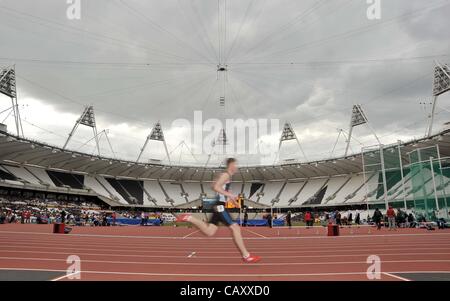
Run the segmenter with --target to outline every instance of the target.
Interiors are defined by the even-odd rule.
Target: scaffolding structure
[[[390,206],[402,210],[414,212],[415,216],[424,220],[435,220],[439,218],[449,219],[450,193],[449,189],[450,181],[450,158],[441,158],[438,145],[414,149],[406,154],[400,140],[397,145],[386,148],[382,145],[363,148],[362,155],[365,192],[365,200],[368,210],[375,207],[386,208]]]
[[[0,69],[0,93],[5,95],[11,99],[11,107],[3,112],[10,111],[8,117],[12,112],[16,129],[17,136],[24,137],[22,123],[17,97],[16,79],[15,66],[11,66],[9,67]]]

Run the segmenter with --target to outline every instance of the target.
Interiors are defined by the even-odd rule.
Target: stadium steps
[[[111,198],[106,197],[102,195],[97,195],[98,198],[105,203],[112,207],[121,207],[126,206],[126,205],[111,199]]]
[[[307,185],[308,181],[304,181],[303,184],[293,197],[293,198],[289,200],[288,205],[289,206],[290,206],[294,203],[298,201],[298,197],[305,187]]]
[[[14,166],[10,166],[2,165],[3,168],[18,178],[30,184],[39,186],[41,185],[40,181],[31,174],[24,169],[25,168]]]
[[[188,194],[184,188],[183,184],[181,183],[177,183],[180,185],[181,193],[184,198],[187,204],[189,202],[188,195]]]
[[[310,197],[307,201],[302,204],[303,205],[317,205],[321,204],[323,198],[326,192],[328,187],[328,183],[330,182],[330,178],[328,178],[322,185],[314,194],[314,195]]]
[[[95,178],[100,185],[107,191],[110,197],[110,198],[123,204],[128,204],[128,202],[112,187],[106,179],[100,176],[96,176]]]
[[[174,206],[174,202],[175,203],[173,199],[171,199],[167,192],[164,188],[160,181],[157,181],[157,182],[163,193],[165,197],[165,201],[169,204],[171,205],[169,206]]]
[[[342,185],[340,185],[338,189],[335,192],[325,199],[325,203],[323,204],[327,204],[331,201],[334,200],[339,193],[349,182],[352,178],[352,176],[349,176]]]
[[[285,181],[281,187],[281,188],[273,200],[271,200],[272,207],[273,205],[274,207],[275,203],[279,203],[280,202],[280,198],[281,194],[286,186],[287,185],[287,181]]]
[[[346,203],[351,200],[355,198],[358,194],[365,186],[367,183],[373,179],[373,177],[378,176],[376,175],[378,174],[374,173],[353,192],[345,197],[345,199],[343,203]],[[363,194],[361,202],[365,200],[368,197],[367,194]],[[377,193],[376,192],[378,188],[376,188],[373,193]],[[360,201],[358,200],[357,200],[358,202]],[[370,195],[370,192],[369,193]]]
[[[52,185],[52,181],[44,169],[35,167],[24,167],[24,168],[39,180],[41,184],[46,186],[50,186]]]
[[[147,195],[147,200],[152,203],[156,206],[157,206],[157,200],[154,198],[152,196],[145,187],[144,183],[140,181],[139,180],[139,185],[140,185],[142,190],[145,195],[146,197]],[[145,197],[143,200],[144,206],[145,204]]]

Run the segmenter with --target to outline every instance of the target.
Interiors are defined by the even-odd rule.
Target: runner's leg
[[[249,253],[246,248],[243,240],[240,228],[238,224],[233,224],[229,226],[229,227],[232,233],[234,242],[237,247],[241,253],[243,257],[248,257],[249,255]]]
[[[204,222],[192,216],[190,216],[188,220],[188,222],[189,222],[198,228],[201,232],[207,236],[212,236],[217,232],[218,228],[216,225]]]

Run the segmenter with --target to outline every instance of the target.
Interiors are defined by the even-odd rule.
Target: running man
[[[219,176],[212,186],[214,191],[216,192],[216,201],[213,207],[214,213],[209,223],[206,223],[188,214],[182,214],[177,217],[177,222],[189,222],[198,228],[204,234],[209,237],[213,236],[217,232],[219,223],[221,222],[227,226],[228,226],[232,233],[233,239],[236,246],[242,255],[243,261],[247,263],[255,263],[261,260],[259,256],[251,255],[246,248],[244,243],[239,225],[233,221],[229,213],[225,207],[227,201],[231,201],[238,209],[241,205],[237,202],[238,196],[234,195],[230,190],[232,176],[238,171],[237,160],[233,158],[226,159],[226,171]]]

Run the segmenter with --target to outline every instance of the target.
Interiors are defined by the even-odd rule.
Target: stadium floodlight
[[[276,157],[275,161],[278,159],[281,147],[283,142],[288,141],[295,140],[303,156],[306,161],[308,160],[298,138],[289,122],[285,122],[282,133],[279,141],[278,154],[277,159]]]
[[[345,158],[348,154],[349,150],[353,132],[353,128],[362,125],[366,124],[370,130],[371,130],[379,145],[381,145],[381,143],[378,137],[373,129],[370,124],[368,119],[365,114],[360,104],[357,104],[353,106],[352,111],[352,115],[351,117],[349,130],[346,143],[347,143],[345,153]]]
[[[228,145],[228,142],[226,133],[224,129],[221,129],[220,133],[219,134],[218,138],[215,143],[215,145],[219,145],[224,146]]]
[[[24,138],[22,125],[19,108],[17,98],[16,84],[16,80],[15,65],[10,67],[0,69],[0,93],[5,95],[11,98],[11,103],[12,105],[10,109],[14,115],[14,119],[16,128],[17,136],[23,136]]]
[[[137,163],[140,160],[150,140],[151,141],[158,141],[163,143],[165,150],[167,158],[168,158],[169,164],[171,164],[170,154],[169,153],[165,139],[162,127],[160,121],[158,121],[154,126],[150,134],[151,135],[148,135],[144,144],[140,151],[139,155],[136,161]]]
[[[450,69],[448,65],[443,65],[436,61],[435,64],[436,64],[434,73],[433,90],[433,96],[432,109],[430,117],[430,121],[428,129],[428,136],[429,138],[432,134],[434,120],[437,101],[439,96],[449,91],[450,91]]]
[[[1,93],[12,98],[16,98],[17,95],[16,90],[16,80],[14,67],[9,67],[0,70],[0,93]]]
[[[441,95],[450,90],[450,70],[448,66],[446,65],[437,65],[435,68],[434,82],[433,87],[433,96],[437,96]]]
[[[78,128],[79,125],[83,125],[92,128],[96,145],[97,151],[99,156],[101,155],[100,151],[99,142],[99,134],[98,134],[96,125],[94,109],[93,106],[86,106],[83,112],[80,117],[76,122],[69,135],[63,147],[63,149],[65,149]]]

